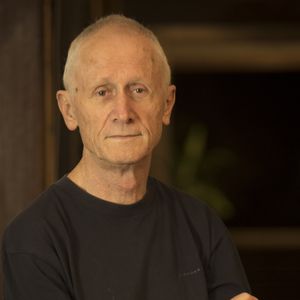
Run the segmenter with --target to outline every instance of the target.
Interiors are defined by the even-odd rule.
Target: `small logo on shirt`
[[[179,277],[183,277],[195,275],[200,272],[200,268],[196,268],[198,269],[194,269],[194,270],[182,273],[179,274]]]

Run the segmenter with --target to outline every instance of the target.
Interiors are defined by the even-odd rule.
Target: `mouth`
[[[125,140],[135,138],[143,135],[141,133],[137,133],[135,134],[119,134],[107,136],[106,138],[113,139]]]

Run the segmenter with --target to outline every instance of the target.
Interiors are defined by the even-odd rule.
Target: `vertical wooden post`
[[[43,74],[42,41],[42,2],[38,0],[21,1],[17,0],[0,1],[0,64],[1,68],[0,75],[1,106],[0,113],[0,160],[1,164],[0,181],[0,236],[8,223],[21,211],[31,203],[34,199],[44,188],[44,132]],[[2,295],[1,272],[0,273],[0,295]]]
[[[44,114],[45,118],[44,125],[44,169],[44,178],[45,186],[47,186],[57,179],[58,165],[57,145],[56,128],[57,111],[54,90],[53,77],[54,79],[54,47],[53,43],[55,42],[53,35],[53,0],[44,0],[43,5],[43,75],[44,83]]]

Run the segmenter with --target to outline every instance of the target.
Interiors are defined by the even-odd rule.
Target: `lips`
[[[134,133],[132,134],[116,134],[107,136],[106,138],[117,139],[128,139],[137,137],[143,135],[140,133]]]

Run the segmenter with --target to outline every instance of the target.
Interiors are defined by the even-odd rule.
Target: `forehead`
[[[155,77],[160,77],[159,70],[160,62],[160,58],[154,42],[148,38],[137,34],[110,30],[106,30],[94,34],[82,42],[78,56],[78,65],[77,72],[81,81],[85,76],[85,80],[93,79],[98,76],[114,77],[118,75],[125,74],[128,76],[140,76],[152,79]]]

